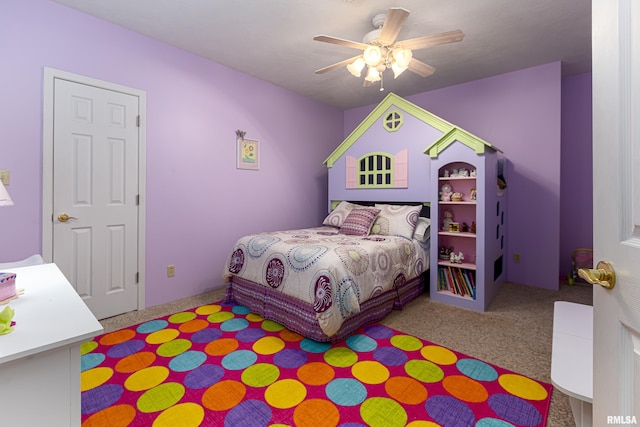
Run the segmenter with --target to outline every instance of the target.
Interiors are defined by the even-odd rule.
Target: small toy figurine
[[[450,177],[458,177],[459,175],[458,169],[454,169],[456,168],[452,169],[452,173],[451,173]]]
[[[474,169],[470,172],[470,176],[472,177],[476,177],[477,175],[477,171],[478,170]]]
[[[465,222],[463,222],[461,230],[463,232],[469,232],[469,225]]]
[[[471,229],[470,231],[475,234],[476,232],[476,224],[474,220],[471,225]]]
[[[469,171],[467,169],[463,168],[461,168],[458,173],[460,177],[469,177]]]
[[[445,169],[444,172],[443,177],[449,177],[450,175],[450,174],[449,170]]]
[[[451,252],[450,257],[450,262],[455,263],[461,264],[464,259],[464,256],[462,252],[460,250],[457,255],[453,252]]]
[[[453,215],[451,211],[445,211],[443,214],[444,218],[443,222],[442,231],[449,231],[451,223],[453,223]]]
[[[477,193],[476,189],[471,189],[470,194],[470,200],[474,200],[474,202],[477,198]]]

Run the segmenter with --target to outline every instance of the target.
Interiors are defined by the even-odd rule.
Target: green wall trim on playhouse
[[[429,155],[432,158],[436,158],[440,152],[444,150],[455,141],[458,141],[472,149],[479,155],[486,153],[484,148],[488,147],[496,151],[503,152],[493,145],[482,139],[458,127],[453,127],[424,151],[424,153]]]
[[[456,127],[455,126],[441,118],[404,99],[393,93],[389,93],[378,105],[352,132],[327,158],[324,163],[329,168],[372,126],[392,107],[398,108],[437,129],[445,134]]]

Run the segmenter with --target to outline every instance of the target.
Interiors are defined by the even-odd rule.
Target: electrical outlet
[[[167,266],[167,277],[174,277],[175,275],[175,265],[171,265]]]
[[[521,254],[519,253],[514,253],[513,255],[513,259],[514,263],[520,263],[521,259]]]
[[[10,183],[10,170],[6,169],[0,169],[0,180],[4,186],[8,186]]]

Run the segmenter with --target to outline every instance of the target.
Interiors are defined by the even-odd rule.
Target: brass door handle
[[[600,261],[597,265],[597,269],[578,269],[578,275],[592,285],[596,284],[602,286],[607,289],[613,289],[616,281],[616,276],[613,267],[609,261]]]
[[[58,216],[58,220],[63,223],[68,221],[70,219],[77,219],[77,218],[67,215],[69,214],[63,213]]]

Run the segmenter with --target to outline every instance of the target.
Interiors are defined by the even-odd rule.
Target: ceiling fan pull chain
[[[383,87],[384,79],[384,72],[380,72],[380,87],[379,91],[384,91],[384,85]]]

